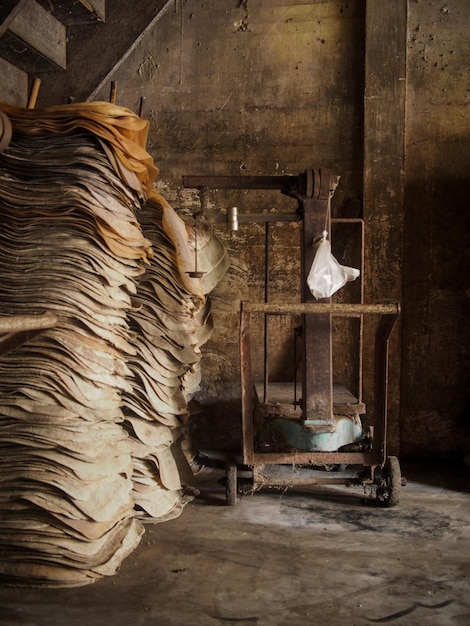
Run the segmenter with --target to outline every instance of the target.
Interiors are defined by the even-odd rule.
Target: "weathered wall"
[[[470,221],[469,200],[470,130],[468,69],[470,65],[469,30],[470,6],[467,0],[435,1],[415,1],[409,3],[408,39],[408,86],[404,280],[402,410],[402,452],[413,456],[428,455],[461,457],[470,450],[470,379],[469,356],[470,262],[469,253]]]
[[[198,207],[198,192],[181,188],[183,174],[267,175],[303,173],[306,168],[329,168],[342,177],[333,202],[333,212],[340,213],[349,199],[362,196],[362,128],[364,3],[360,0],[345,2],[289,2],[284,0],[208,1],[187,0],[170,3],[156,26],[110,79],[118,82],[118,103],[136,110],[141,95],[145,97],[145,114],[151,123],[149,148],[161,170],[159,187],[178,210]],[[240,299],[263,300],[264,224],[244,225],[232,236],[219,227],[233,262],[228,274],[212,295],[216,332],[204,348],[202,388],[199,398],[204,408],[203,428],[206,441],[219,447],[236,446],[240,427],[238,345],[238,316]],[[271,254],[270,301],[300,300],[299,224],[277,224],[271,227]],[[217,212],[235,204],[241,213],[271,209],[295,210],[296,202],[276,192],[207,192],[208,209]],[[293,328],[299,320],[273,319],[270,326],[274,354],[272,376],[278,380],[293,379]],[[341,378],[354,378],[350,357],[337,351],[336,368]],[[107,85],[97,97],[107,99],[110,90]],[[262,358],[257,358],[254,366],[260,376]]]
[[[363,136],[372,130],[363,126],[365,13],[380,13],[380,2],[361,0],[171,0],[150,29],[108,79],[118,81],[118,103],[137,111],[141,95],[145,97],[145,114],[151,124],[149,148],[161,170],[159,188],[180,212],[198,208],[198,193],[182,187],[183,174],[297,174],[310,167],[329,168],[342,177],[333,201],[333,214],[341,215],[352,198],[364,199]],[[406,181],[404,207],[398,206],[391,189],[378,200],[367,196],[364,208],[367,236],[365,286],[366,299],[402,299],[401,325],[392,342],[391,448],[405,455],[463,456],[469,449],[469,232],[469,160],[468,87],[470,6],[467,0],[409,0],[406,88]],[[241,299],[263,300],[264,225],[245,225],[234,235],[218,227],[232,258],[232,268],[212,295],[216,329],[210,341],[203,349],[203,379],[199,398],[204,408],[198,423],[205,442],[220,448],[237,445],[239,427],[238,312]],[[270,296],[271,301],[299,298],[299,225],[277,224],[271,228],[272,246]],[[295,208],[295,202],[274,192],[209,192],[207,196],[208,209],[216,214],[235,204],[241,212]],[[294,367],[292,332],[297,320],[272,320],[273,354],[272,376],[280,380],[290,378]],[[335,342],[335,373],[342,383],[355,383],[355,354],[348,342],[344,351]],[[349,241],[344,249],[343,261],[355,265],[358,249]],[[368,163],[388,162],[385,136],[376,157],[369,153]],[[110,84],[106,84],[93,98],[108,100]],[[393,38],[398,28],[387,22],[383,29]],[[384,35],[384,50],[392,48]],[[369,77],[378,84],[382,76]]]

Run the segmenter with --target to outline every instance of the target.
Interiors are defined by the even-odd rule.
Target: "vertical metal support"
[[[253,404],[252,400],[253,388],[250,342],[250,312],[245,311],[242,301],[240,316],[240,356],[241,378],[242,427],[243,463],[247,465],[253,465],[254,461],[254,436],[253,413]]]
[[[304,423],[308,429],[309,424],[329,423],[333,421],[332,339],[331,314],[308,315],[303,314],[303,349],[302,406]],[[334,190],[338,183],[339,177],[330,175],[329,170],[315,170],[312,177],[307,171],[306,196],[301,198],[303,213],[302,248],[302,302],[312,302],[316,301],[307,287],[307,277],[315,255],[313,241],[320,238],[325,229],[331,232],[329,211],[330,199]]]
[[[358,384],[357,397],[359,402],[363,402],[363,362],[364,340],[364,316],[361,314],[359,321],[359,359]],[[364,261],[365,249],[365,230],[363,219],[360,220],[361,236],[361,242],[360,279],[360,304],[364,303],[364,283],[365,265]]]
[[[264,381],[263,394],[263,402],[266,404],[268,400],[269,366],[268,354],[269,342],[269,328],[268,324],[269,318],[269,314],[265,313],[264,316]],[[270,254],[270,227],[269,222],[266,222],[265,227],[265,265],[264,288],[264,302],[268,304],[269,298],[269,272]]]
[[[374,457],[374,463],[381,466],[385,461],[387,453],[386,448],[387,418],[388,406],[387,408],[388,386],[388,371],[389,367],[388,362],[389,340],[390,335],[397,320],[397,315],[386,315],[381,318],[376,331],[375,342],[375,362],[374,385],[373,453]]]

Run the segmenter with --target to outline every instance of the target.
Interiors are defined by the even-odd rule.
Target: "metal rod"
[[[293,370],[294,376],[294,406],[296,409],[298,405],[297,394],[297,361],[298,339],[298,334],[297,329],[294,329],[294,366]]]
[[[363,224],[364,220],[361,218],[331,218],[331,223],[338,224],[348,223],[351,224],[357,224],[355,223]]]
[[[333,464],[358,465],[369,465],[373,464],[374,458],[373,453],[367,452],[305,452],[292,451],[284,453],[267,452],[252,454],[250,465],[258,464],[261,465],[270,465],[283,464],[295,466],[296,465],[320,465],[318,466]]]
[[[323,314],[327,313],[340,316],[358,316],[364,314],[376,314],[381,315],[385,314],[396,315],[400,314],[400,307],[399,303],[379,304],[332,303],[310,303],[280,304],[272,303],[268,304],[262,303],[254,303],[247,301],[242,301],[244,311],[275,314],[283,315],[286,314]]]
[[[199,188],[200,208],[201,206],[199,214],[200,216],[205,218],[206,216],[206,206],[207,202],[206,193],[206,189],[204,186]],[[221,222],[226,222],[226,216],[220,216],[221,218]]]
[[[109,102],[112,104],[114,104],[116,103],[117,91],[117,82],[115,81],[111,81],[110,92]]]
[[[251,362],[250,320],[250,312],[245,312],[242,303],[240,317],[240,358],[241,380],[242,423],[243,462],[247,465],[252,465],[254,454],[254,435],[252,390],[253,382]]]
[[[269,330],[268,327],[268,315],[266,312],[264,315],[264,377],[263,400],[265,404],[267,403],[269,374],[268,365],[268,350],[269,338],[268,334]],[[269,272],[270,250],[270,227],[269,222],[266,222],[265,227],[265,263],[264,286],[264,300],[267,305],[269,299]]]
[[[241,213],[237,212],[237,219],[238,223],[271,222],[284,222],[301,221],[301,216],[296,212],[263,213]],[[227,224],[227,213],[221,214],[215,214],[210,211],[206,217],[208,222],[215,224]],[[200,189],[202,193],[204,188]]]
[[[282,189],[296,184],[298,180],[297,176],[280,175],[275,176],[204,176],[188,175],[190,176],[183,176],[183,186],[187,188],[197,188],[204,187],[216,189]]]
[[[140,118],[143,118],[144,116],[144,110],[145,100],[146,100],[145,96],[141,96],[140,98],[139,105],[139,110],[138,114]]]
[[[375,338],[375,360],[374,383],[373,448],[374,454],[377,464],[382,465],[385,461],[387,452],[386,447],[387,420],[388,406],[388,364],[389,338],[398,318],[394,315],[384,315],[381,319],[377,328]]]
[[[362,315],[359,321],[359,362],[358,393],[357,395],[359,402],[362,402],[363,396],[363,360],[364,338],[364,319]],[[360,220],[361,235],[360,250],[361,250],[360,273],[360,301],[362,305],[364,302],[364,295],[365,287],[364,289],[365,255],[365,234],[364,221]]]
[[[332,342],[332,324],[331,315],[324,311],[317,316],[303,315],[302,324],[302,341],[303,345],[302,358],[302,416],[304,421],[319,420],[334,424],[332,391],[333,383]],[[307,196],[302,199],[303,220],[301,236],[301,298],[304,303],[314,302],[315,298],[308,288],[307,280],[315,255],[312,242],[320,239],[324,230],[330,231],[330,208],[331,198],[337,177],[331,176],[329,171],[314,169],[307,177]],[[327,304],[330,299],[323,299]]]
[[[346,486],[354,484],[359,484],[359,481],[353,477],[348,476],[336,477],[327,476],[322,478],[316,477],[274,477],[268,476],[257,471],[254,480],[253,489],[264,486],[285,487],[324,485],[341,485]]]

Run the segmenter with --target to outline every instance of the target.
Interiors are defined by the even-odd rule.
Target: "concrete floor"
[[[88,586],[69,589],[22,589],[0,588],[0,625],[5,626],[206,626],[234,623],[242,625],[277,626],[323,625],[334,626],[358,626],[382,623],[441,626],[470,624],[470,476],[469,469],[401,464],[409,483],[402,489],[402,501],[397,508],[382,509],[365,503],[359,488],[310,488],[282,493],[267,489],[243,498],[235,508],[225,506],[225,490],[218,482],[221,472],[208,468],[197,476],[200,495],[188,504],[179,518],[163,524],[149,525],[138,549],[125,560],[118,575]]]

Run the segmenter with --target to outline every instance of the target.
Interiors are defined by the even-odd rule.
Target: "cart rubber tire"
[[[401,472],[398,458],[394,456],[389,456],[386,460],[382,470],[382,475],[377,487],[377,500],[380,505],[384,507],[391,507],[395,506],[399,503],[401,487]]]
[[[227,461],[226,472],[226,502],[227,506],[235,506],[237,502],[237,463],[233,460]]]

